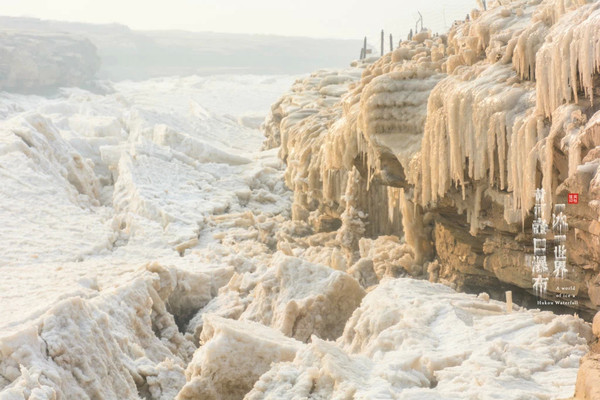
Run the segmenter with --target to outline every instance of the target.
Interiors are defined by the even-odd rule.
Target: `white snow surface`
[[[339,260],[340,240],[335,234],[313,234],[303,222],[290,221],[292,194],[284,185],[284,167],[275,150],[260,151],[263,138],[255,123],[293,80],[291,76],[217,76],[155,79],[146,82],[117,82],[107,94],[95,94],[79,89],[65,89],[53,98],[0,94],[0,365],[0,399],[274,399],[496,399],[521,398],[554,399],[573,394],[579,358],[587,352],[592,328],[577,317],[523,309],[507,314],[503,303],[456,292],[446,286],[403,278],[382,280],[392,255],[400,260],[395,241],[387,238],[361,243],[361,265],[354,268],[356,276],[373,269],[369,278],[356,280]]]

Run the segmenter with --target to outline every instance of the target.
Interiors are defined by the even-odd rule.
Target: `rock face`
[[[93,78],[100,66],[100,60],[96,53],[96,48],[89,40],[66,34],[37,32],[33,33],[19,31],[4,30],[0,32],[0,90],[16,92],[40,92],[63,86],[80,86]]]
[[[548,243],[548,291],[541,297],[590,317],[600,303],[600,174],[596,173],[600,164],[600,116],[597,112],[599,35],[600,4],[565,0],[527,1],[512,1],[509,6],[491,5],[486,12],[473,11],[467,21],[455,24],[447,35],[436,36],[425,30],[382,57],[341,72],[321,71],[295,85],[290,93],[275,104],[264,128],[270,145],[281,144],[280,157],[287,162],[286,184],[294,190],[293,218],[307,221],[317,230],[322,229],[322,221],[338,221],[338,225],[324,224],[330,230],[341,228],[348,266],[360,260],[358,245],[360,236],[395,235],[412,248],[402,268],[415,276],[425,272],[424,263],[435,262],[429,277],[467,291],[485,289],[498,296],[506,289],[512,289],[519,303],[535,305],[532,226],[536,189],[544,189],[542,217],[552,227],[553,205],[567,203],[568,193],[579,193],[579,204],[567,204],[565,211],[569,227],[566,239],[568,272],[561,280],[554,275],[554,253],[550,235]],[[363,262],[353,270],[362,275],[367,265]],[[576,302],[563,302],[566,293]],[[351,82],[340,86],[339,80]]]

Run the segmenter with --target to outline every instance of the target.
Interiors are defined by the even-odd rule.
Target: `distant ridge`
[[[114,80],[138,80],[170,75],[244,74],[290,74],[305,73],[322,68],[337,68],[346,66],[356,57],[361,45],[361,40],[319,39],[313,38],[208,32],[168,31],[135,31],[122,24],[93,24],[73,22],[65,22],[24,17],[0,17],[0,30],[13,30],[39,32],[62,32],[79,35],[87,38],[97,47],[101,62],[98,78]]]

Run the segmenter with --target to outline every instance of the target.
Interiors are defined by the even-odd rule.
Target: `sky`
[[[470,10],[476,7],[475,0],[395,0],[338,0],[334,1],[318,0],[157,0],[0,0],[0,15],[35,17],[45,19],[97,23],[119,23],[138,30],[177,30],[262,34],[270,34],[324,38],[355,39],[365,36],[372,38],[378,37],[381,30],[404,37],[415,24],[419,10],[424,17],[424,26],[430,28],[435,32],[445,32],[455,19],[463,19]]]

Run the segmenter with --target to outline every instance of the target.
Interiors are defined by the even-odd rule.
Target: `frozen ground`
[[[104,96],[70,88],[54,98],[0,95],[0,345],[0,399],[292,399],[557,399],[573,394],[579,358],[587,352],[592,329],[578,317],[523,310],[506,315],[504,305],[482,296],[462,295],[442,285],[402,278],[362,277],[367,265],[378,272],[398,248],[392,239],[361,240],[361,259],[347,274],[336,233],[313,233],[306,224],[290,221],[291,193],[284,185],[283,167],[276,150],[260,151],[263,135],[256,128],[273,102],[293,83],[293,77],[230,76],[201,78],[169,78],[133,83],[119,83]]]

